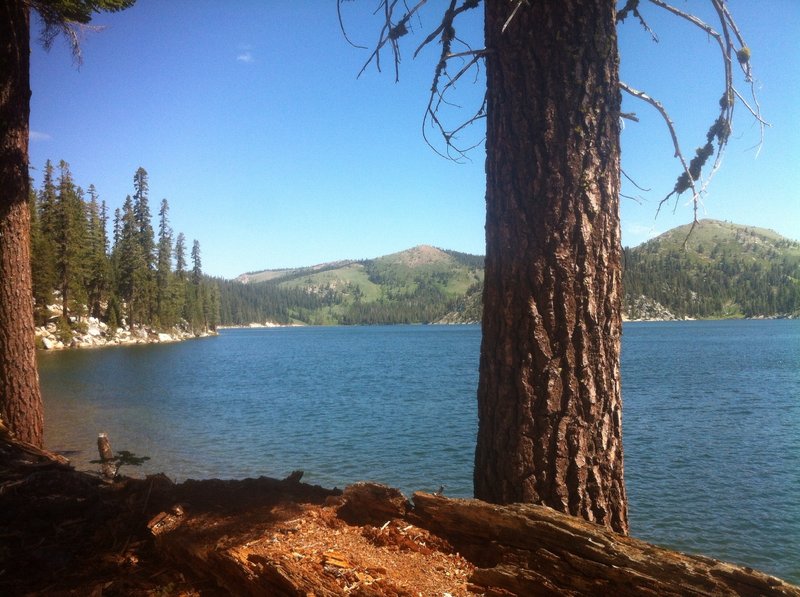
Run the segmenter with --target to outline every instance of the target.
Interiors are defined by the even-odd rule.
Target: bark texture
[[[620,299],[619,150],[619,116],[618,63],[614,0],[543,0],[522,4],[503,33],[502,29],[515,5],[503,0],[486,0],[487,88],[487,211],[483,330],[478,397],[479,426],[474,475],[476,497],[494,503],[536,502],[604,525],[626,535],[628,528],[623,469],[619,352],[621,331]]]
[[[30,96],[29,73],[30,40],[28,3],[21,0],[3,0],[0,4],[0,417],[18,438],[38,446],[43,444],[43,415],[36,361],[30,261],[30,216],[27,203],[29,186],[28,167],[28,130]]]
[[[453,547],[476,566],[470,581],[488,595],[561,595],[668,596],[750,596],[785,595],[800,596],[800,588],[758,571],[703,556],[684,554],[628,537],[622,537],[606,528],[558,513],[549,508],[531,504],[492,505],[478,500],[454,499],[418,492],[413,495],[414,509],[409,517],[419,525],[448,540]]]

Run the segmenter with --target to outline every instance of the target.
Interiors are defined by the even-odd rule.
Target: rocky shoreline
[[[35,331],[37,348],[49,351],[77,348],[97,348],[101,347],[144,344],[169,343],[178,342],[189,339],[212,336],[216,335],[215,331],[192,332],[179,328],[173,328],[169,330],[156,330],[147,326],[135,326],[131,329],[119,327],[112,330],[107,324],[91,317],[81,322],[80,330],[71,330],[71,338],[64,338],[57,325],[51,322],[45,326],[37,327]]]
[[[303,323],[280,323],[269,321],[262,322],[252,322],[248,324],[228,325],[222,325],[218,326],[218,329],[248,329],[271,328],[301,327],[308,327],[308,325]]]

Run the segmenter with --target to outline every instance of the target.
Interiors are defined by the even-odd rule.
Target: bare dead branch
[[[633,196],[622,193],[618,193],[621,198],[629,199],[634,201],[639,204],[643,204],[644,203],[644,199],[640,196]]]
[[[677,134],[672,120],[662,103],[643,92],[635,89],[620,80],[620,88],[627,93],[653,106],[661,115],[667,126],[673,143],[674,151],[674,157],[679,159],[683,168],[684,172],[679,179],[680,182],[686,176],[686,182],[692,190],[696,199],[697,191],[694,184],[694,178],[692,175],[681,150]],[[679,194],[677,182],[676,187],[665,198],[661,200],[658,206],[656,216],[660,211],[662,206],[675,194]]]
[[[399,20],[395,23],[393,19],[397,0],[382,0],[377,9],[383,9],[384,15],[384,23],[380,32],[378,41],[373,51],[359,72],[357,77],[361,76],[370,64],[374,61],[379,72],[381,71],[380,60],[380,52],[387,43],[391,46],[395,70],[395,82],[399,81],[399,74],[400,52],[398,39],[408,33],[408,24],[411,19],[428,0],[421,0],[412,8],[406,10]],[[340,6],[342,0],[337,0],[336,4]]]
[[[642,191],[644,192],[648,192],[652,190],[648,188],[644,188],[641,186],[632,178],[626,173],[624,169],[620,168],[620,170],[623,176],[637,188]]]
[[[440,112],[446,107],[462,108],[449,100],[449,93],[466,74],[474,69],[476,80],[480,73],[480,65],[485,56],[485,50],[475,50],[465,41],[456,35],[455,20],[463,13],[480,5],[480,0],[450,0],[434,28],[417,47],[413,55],[415,57],[427,46],[438,40],[441,46],[438,61],[435,67],[429,97],[422,123],[423,137],[426,142],[437,154],[459,162],[469,150],[479,145],[482,141],[470,147],[457,147],[455,137],[470,124],[485,116],[485,94],[481,105],[472,116],[454,128],[449,128],[443,123]],[[411,7],[405,1],[398,7],[398,0],[380,0],[374,14],[382,14],[383,23],[376,43],[359,72],[359,78],[373,62],[378,72],[382,69],[381,58],[382,50],[390,47],[395,70],[395,81],[399,80],[399,65],[401,58],[399,40],[409,32],[411,18],[418,14],[428,0],[419,0]],[[443,152],[434,146],[426,131],[430,125],[444,141],[446,148]],[[455,59],[463,61],[458,70],[452,77],[448,71],[448,64]],[[345,32],[344,22],[341,12],[341,4],[346,0],[337,0],[340,26]]]
[[[659,203],[658,210],[674,195],[678,196],[691,188],[694,219],[696,223],[698,211],[707,188],[720,166],[732,129],[735,101],[738,98],[759,124],[761,135],[760,146],[766,124],[760,113],[760,107],[757,101],[749,60],[750,52],[724,0],[709,0],[719,19],[718,29],[696,16],[669,4],[663,0],[649,0],[650,3],[688,22],[716,41],[720,51],[724,75],[723,93],[719,103],[719,114],[706,133],[706,143],[696,151],[695,155],[688,163],[681,151],[672,121],[663,105],[657,100],[621,82],[621,89],[650,104],[657,109],[668,126],[675,151],[675,156],[679,158],[683,171],[678,177],[673,190]],[[733,77],[734,56],[751,88],[754,106],[744,100],[734,86]],[[641,0],[628,0],[623,8],[618,12],[617,21],[621,22],[630,14],[636,16],[645,29],[650,30],[638,9]],[[707,162],[714,155],[713,163],[704,179],[700,176]]]
[[[683,251],[686,251],[688,246],[688,242],[698,222],[697,214],[695,209],[695,214],[690,229],[687,234],[682,244]]]
[[[342,0],[337,0],[337,14],[340,27],[343,36],[348,43],[355,48],[367,50],[367,46],[362,46],[355,43],[350,39],[345,28],[342,16],[341,10],[341,6]]]
[[[649,33],[653,42],[658,43],[658,38],[654,31],[649,26],[639,11],[638,7],[640,0],[628,0],[625,6],[617,12],[616,22],[620,23],[624,21],[631,12],[639,21],[644,30]]]
[[[724,51],[720,34],[717,32],[709,25],[694,15],[688,13],[668,4],[662,0],[648,0],[653,4],[674,14],[698,27],[716,40]]]
[[[771,127],[772,125],[761,117],[760,105],[756,102],[756,108],[751,107],[746,100],[736,88],[732,88],[736,97],[740,100],[750,113],[762,127],[762,134],[763,132],[763,127]],[[763,133],[762,136],[763,139]]]

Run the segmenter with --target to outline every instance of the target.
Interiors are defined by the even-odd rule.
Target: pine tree
[[[141,287],[147,283],[147,264],[140,241],[139,230],[133,208],[133,200],[129,194],[124,202],[120,221],[119,237],[114,249],[114,260],[116,267],[116,285],[117,293],[127,306],[127,322],[130,327],[144,320],[143,314],[146,310],[146,306],[142,306],[144,292]]]
[[[33,296],[35,305],[34,316],[38,325],[45,324],[49,315],[48,305],[52,298],[52,292],[55,281],[55,274],[53,260],[52,247],[43,234],[39,212],[37,195],[32,186],[29,196],[29,205],[31,224],[31,264]]]
[[[139,167],[134,175],[134,186],[133,209],[138,241],[141,247],[141,252],[146,266],[139,273],[140,280],[139,285],[140,306],[142,310],[142,318],[149,323],[153,320],[156,310],[156,296],[155,265],[156,261],[154,233],[151,220],[151,214],[149,206],[149,184],[147,171],[143,167]]]
[[[206,318],[208,323],[208,329],[215,331],[220,323],[221,318],[220,289],[218,283],[213,281],[209,285],[209,289],[207,294],[208,298],[207,314]]]
[[[198,240],[194,239],[191,253],[192,263],[192,283],[198,286],[202,280],[202,268],[200,244]]]
[[[171,299],[170,290],[170,284],[172,276],[172,230],[169,225],[168,220],[169,205],[166,198],[162,200],[159,212],[159,223],[157,257],[156,278],[156,296],[158,317],[161,325],[167,326],[176,324],[176,315],[174,309],[174,303]]]
[[[200,244],[198,240],[194,240],[191,252],[192,268],[191,284],[188,286],[187,301],[189,319],[193,331],[197,333],[199,329],[207,330],[207,323],[204,306],[205,300],[205,288],[203,284],[202,266],[201,257]]]
[[[59,164],[60,173],[56,209],[58,226],[55,232],[55,259],[57,281],[62,301],[62,319],[68,323],[71,307],[85,302],[84,279],[87,270],[86,249],[86,218],[81,189],[75,186],[68,164],[62,160]]]
[[[185,279],[186,269],[187,265],[186,256],[185,236],[181,231],[177,236],[174,252],[175,258],[175,271],[178,278],[182,280]]]
[[[57,288],[56,273],[56,238],[58,227],[57,191],[54,174],[54,166],[49,159],[45,165],[41,190],[37,193],[37,207],[39,230],[40,235],[35,245],[36,250],[35,261],[36,266],[35,295],[37,315],[37,320],[42,324],[49,315],[47,305],[53,301],[52,293]]]
[[[52,242],[55,237],[55,231],[57,227],[57,217],[56,213],[57,193],[54,176],[54,168],[51,161],[47,159],[44,169],[44,174],[41,189],[38,196],[38,207],[40,223],[42,234]]]
[[[101,303],[108,289],[110,272],[110,266],[107,251],[107,236],[105,226],[105,202],[100,206],[97,193],[94,185],[90,185],[88,191],[90,199],[87,208],[88,213],[87,230],[87,259],[88,269],[86,277],[86,293],[90,315],[97,318],[101,317]]]

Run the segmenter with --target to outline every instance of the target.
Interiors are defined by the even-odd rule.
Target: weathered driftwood
[[[359,482],[345,488],[341,498],[343,502],[338,511],[339,517],[351,524],[370,524],[379,526],[389,520],[406,517],[412,506],[400,490],[381,484],[369,482]]]
[[[104,432],[98,433],[97,443],[101,464],[101,475],[108,480],[112,480],[116,477],[116,472],[113,460],[113,453],[108,435]]]
[[[785,595],[800,596],[800,588],[760,572],[705,557],[689,555],[661,548],[636,539],[618,535],[601,526],[533,504],[493,505],[477,500],[454,499],[418,492],[413,495],[414,509],[411,515],[416,524],[442,536],[477,566],[471,581],[479,587],[505,590],[516,595],[558,594],[563,595],[735,595],[752,596]]]

